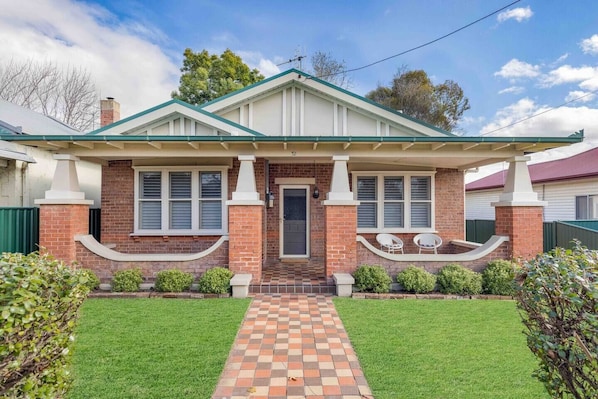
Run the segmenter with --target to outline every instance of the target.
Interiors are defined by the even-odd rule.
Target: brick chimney
[[[104,100],[101,100],[101,107],[100,126],[103,127],[118,121],[120,120],[120,104],[112,97],[108,97]]]

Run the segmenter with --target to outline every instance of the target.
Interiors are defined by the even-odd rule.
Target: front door
[[[281,207],[280,252],[280,257],[307,257],[309,254],[309,241],[308,237],[309,227],[309,220],[308,216],[309,212],[309,186],[297,186],[281,186]]]

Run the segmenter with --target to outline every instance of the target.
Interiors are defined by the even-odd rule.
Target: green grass
[[[74,383],[67,397],[71,399],[170,398],[210,398],[214,390],[250,300],[215,299],[195,300],[152,299],[89,299],[83,305],[77,329],[73,355],[73,369]]]
[[[530,375],[538,364],[526,345],[523,327],[513,301],[469,300],[458,301],[440,300],[358,300],[343,298],[335,298],[334,303],[358,356],[366,377],[376,399],[424,398],[429,399],[542,399],[549,398],[542,384]]]

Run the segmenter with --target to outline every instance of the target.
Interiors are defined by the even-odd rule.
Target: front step
[[[249,294],[280,294],[284,293],[301,294],[327,294],[332,295],[336,294],[336,285],[318,284],[257,284],[249,286]]]

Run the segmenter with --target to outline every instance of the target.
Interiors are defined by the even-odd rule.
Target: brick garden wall
[[[435,274],[443,267],[448,264],[454,262],[441,261],[437,262],[428,260],[424,262],[403,262],[390,260],[379,256],[371,252],[361,243],[357,243],[357,265],[379,265],[384,267],[390,276],[394,279],[399,272],[407,268],[408,266],[413,265],[424,268],[428,272]],[[490,254],[474,261],[464,262],[455,262],[471,270],[478,272],[482,272],[490,261],[498,259],[510,259],[509,252],[508,242],[502,244],[499,248]]]
[[[192,273],[196,278],[201,276],[208,269],[219,266],[226,266],[228,263],[228,242],[224,242],[221,246],[209,255],[203,258],[191,261],[179,262],[175,261],[165,262],[123,262],[108,260],[93,253],[83,246],[80,242],[76,242],[76,254],[78,261],[82,267],[89,268],[95,272],[103,283],[109,282],[112,278],[113,274],[117,271],[135,268],[140,268],[145,280],[149,282],[153,282],[158,272],[162,270],[173,269],[175,268],[187,272]]]

